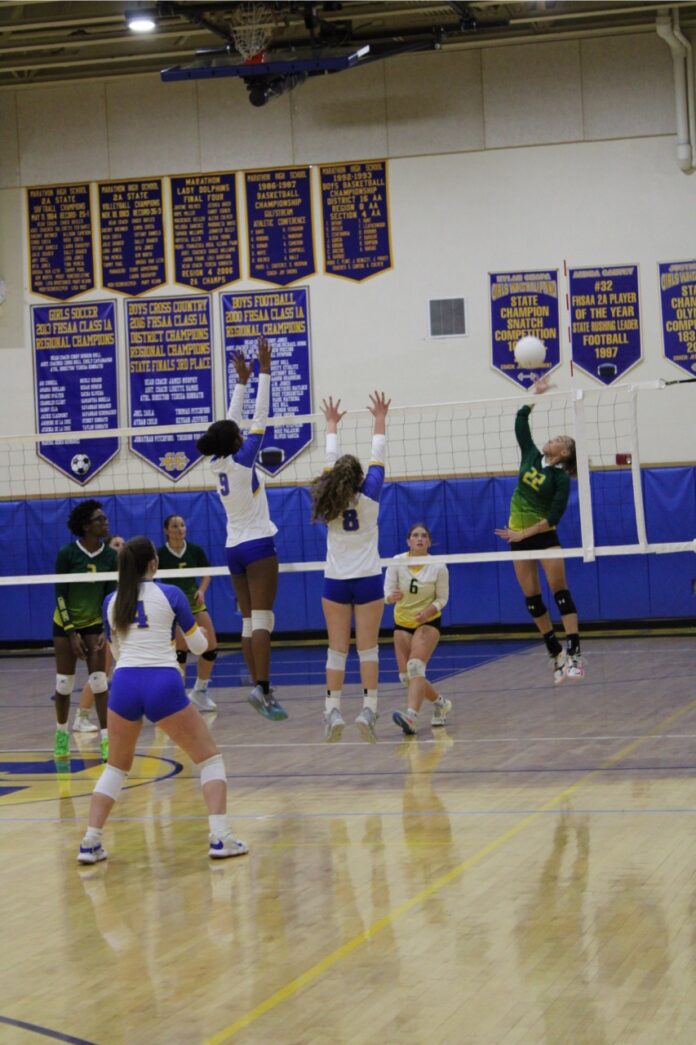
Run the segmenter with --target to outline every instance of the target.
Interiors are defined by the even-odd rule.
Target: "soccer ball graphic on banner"
[[[531,368],[539,366],[545,361],[546,353],[546,347],[543,341],[534,336],[523,336],[516,344],[514,350],[515,361],[520,368]]]
[[[91,460],[85,453],[78,453],[73,456],[70,463],[71,470],[76,476],[83,477],[89,472],[91,465]]]

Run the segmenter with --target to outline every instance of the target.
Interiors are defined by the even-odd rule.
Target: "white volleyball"
[[[535,336],[523,336],[516,344],[514,350],[514,354],[517,365],[522,368],[531,368],[540,366],[545,360],[546,352],[545,343]]]

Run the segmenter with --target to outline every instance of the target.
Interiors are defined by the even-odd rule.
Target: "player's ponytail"
[[[196,447],[203,456],[210,456],[223,457],[233,455],[240,449],[244,441],[238,425],[233,420],[223,420],[212,423],[207,430],[196,442]]]
[[[156,550],[151,540],[143,536],[137,536],[127,541],[119,553],[118,564],[118,587],[114,602],[114,611],[113,626],[116,633],[125,634],[133,623],[136,614],[139,586],[152,560],[157,558]]]
[[[329,522],[336,518],[351,505],[359,491],[364,477],[362,466],[357,458],[352,455],[342,455],[335,463],[332,468],[313,480],[310,487],[310,493],[312,501],[312,521]]]
[[[567,454],[561,461],[562,466],[569,475],[573,477],[577,475],[577,468],[576,447],[575,440],[570,437],[566,437],[566,448]]]

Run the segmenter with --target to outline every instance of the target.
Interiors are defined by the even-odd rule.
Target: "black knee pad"
[[[540,594],[529,596],[526,600],[526,607],[531,616],[536,619],[544,615],[547,611],[546,607]]]
[[[561,614],[562,615],[574,614],[577,613],[576,607],[572,597],[570,591],[565,588],[554,593],[554,598]]]
[[[207,650],[201,655],[201,659],[212,662],[216,661],[217,655],[217,649],[213,650]]]
[[[184,650],[176,650],[176,659],[179,664],[184,665],[187,661],[188,651]]]

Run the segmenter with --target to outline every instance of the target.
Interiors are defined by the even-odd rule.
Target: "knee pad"
[[[526,600],[526,607],[531,616],[536,619],[544,615],[547,611],[546,607],[540,594],[529,596]]]
[[[409,678],[407,673],[399,673],[399,680],[402,685],[407,688],[409,683]]]
[[[90,674],[88,680],[94,695],[99,695],[107,691],[108,686],[106,673],[101,671],[97,671]]]
[[[116,802],[128,774],[124,771],[117,768],[107,763],[94,789],[94,793],[104,794]]]
[[[327,652],[326,666],[326,670],[344,671],[348,654],[328,648]]]
[[[216,649],[212,650],[207,650],[201,655],[201,659],[212,662],[216,660],[218,654]]]
[[[411,680],[417,678],[425,678],[426,674],[426,665],[420,658],[411,658],[407,663],[408,678]]]
[[[242,639],[251,639],[253,630],[252,623],[252,618],[242,618],[242,628],[241,635]]]
[[[554,598],[561,614],[562,615],[574,614],[577,613],[576,607],[570,592],[568,589],[563,589],[554,593]]]
[[[188,650],[176,650],[176,658],[177,662],[181,665],[185,665],[187,661],[188,654]]]
[[[378,646],[375,646],[366,650],[358,650],[358,656],[361,663],[379,662],[379,650]]]
[[[268,610],[252,610],[251,619],[252,631],[261,630],[267,631],[269,634],[273,632],[274,626],[274,615],[272,611]]]
[[[223,758],[222,754],[219,753],[198,764],[200,772],[200,782],[202,786],[215,780],[227,781],[227,777]]]
[[[75,675],[68,675],[56,674],[56,693],[62,696],[70,696],[73,690]]]

